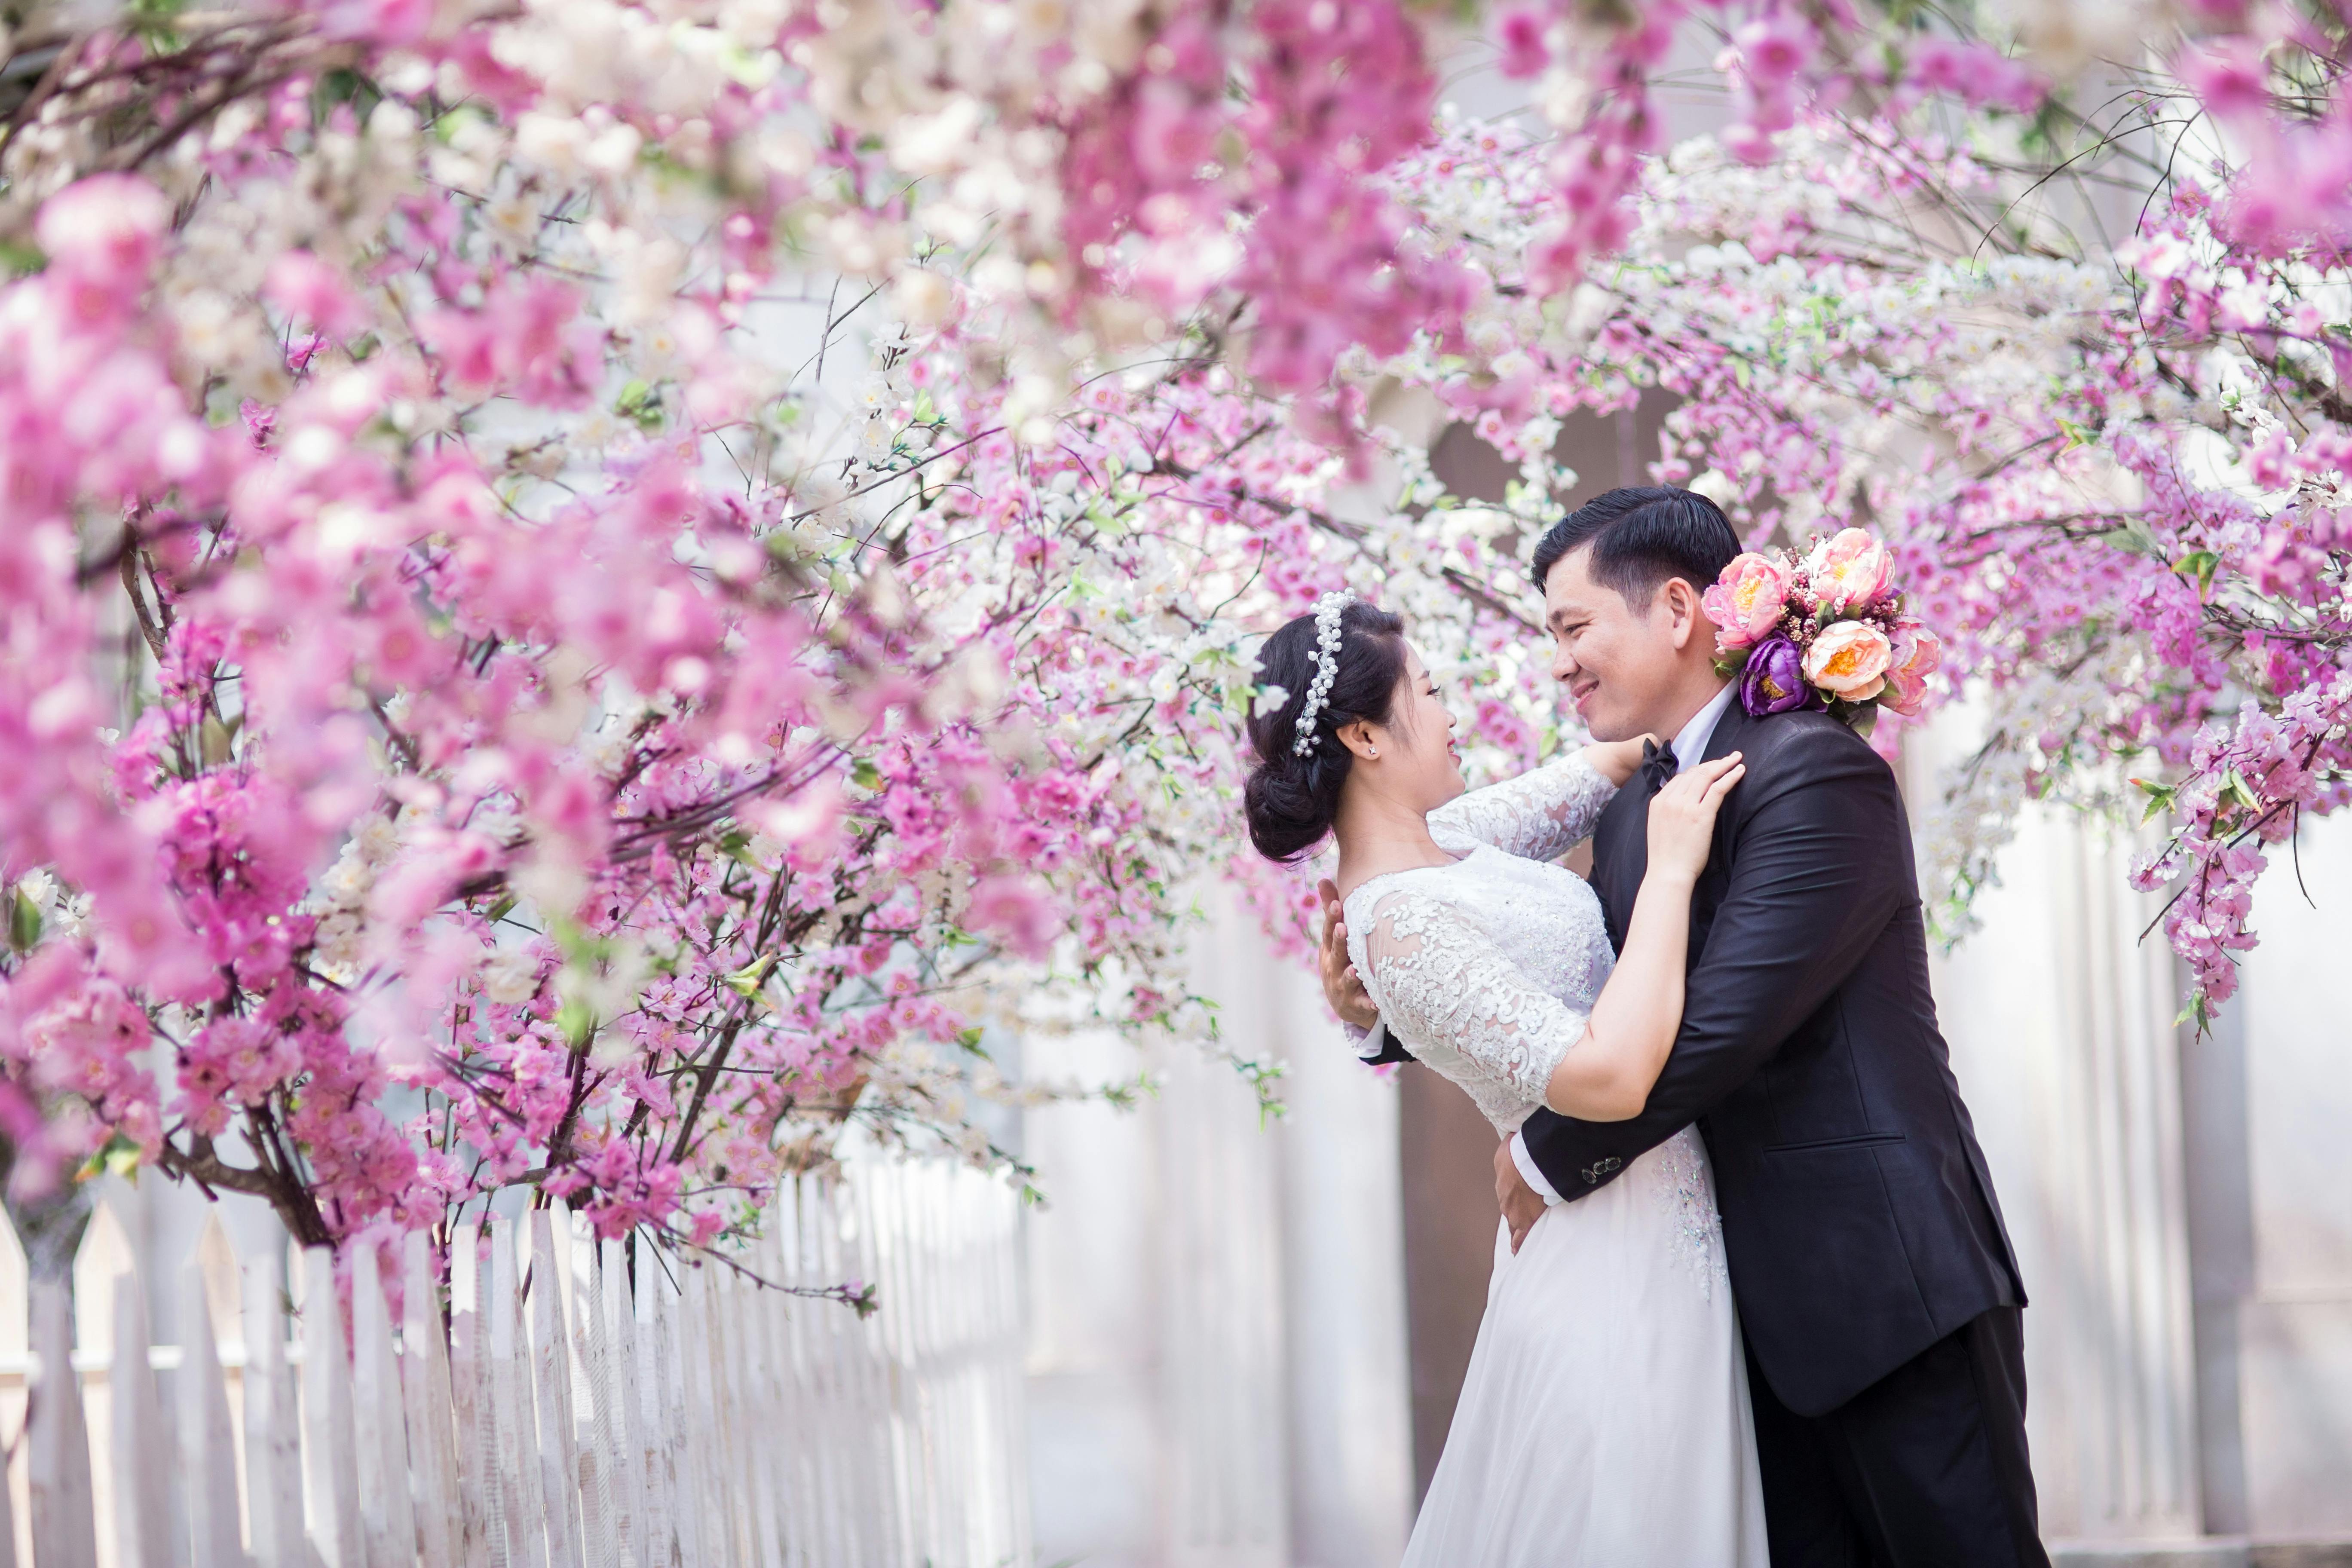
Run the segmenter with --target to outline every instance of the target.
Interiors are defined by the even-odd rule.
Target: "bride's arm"
[[[1463,795],[1429,815],[1433,834],[1490,846],[1522,858],[1549,860],[1562,855],[1590,833],[1601,810],[1640,763],[1642,742],[1592,743],[1517,777]]]
[[[1650,863],[1619,964],[1588,1015],[1537,986],[1447,901],[1403,887],[1379,897],[1363,943],[1365,979],[1383,1020],[1408,1048],[1441,1042],[1510,1081],[1529,1106],[1542,1101],[1557,1111],[1591,1121],[1624,1121],[1639,1115],[1671,1047],[1683,1009],[1683,975],[1692,887],[1706,862],[1717,806],[1742,773],[1737,753],[1678,778],[1651,802]]]
[[[1362,944],[1364,978],[1386,1030],[1417,1058],[1439,1043],[1507,1079],[1529,1108],[1540,1101],[1559,1061],[1583,1035],[1587,1016],[1535,985],[1485,935],[1445,901],[1409,889],[1396,889],[1379,898]]]

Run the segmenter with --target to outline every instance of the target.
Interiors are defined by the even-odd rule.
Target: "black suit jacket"
[[[1710,860],[1694,893],[1685,1016],[1670,1058],[1638,1119],[1614,1123],[1580,1122],[1538,1108],[1522,1130],[1529,1155],[1565,1199],[1584,1196],[1681,1128],[1696,1121],[1710,1152],[1736,1302],[1755,1359],[1780,1401],[1801,1415],[1830,1411],[1988,1309],[2026,1300],[1988,1173],[1937,1026],[1910,835],[1892,770],[1848,727],[1820,712],[1751,718],[1735,701],[1720,721],[1705,755],[1744,751],[1748,773],[1719,813]],[[1595,879],[1612,944],[1620,946],[1646,866],[1647,792],[1639,774],[1606,808],[1595,830]]]

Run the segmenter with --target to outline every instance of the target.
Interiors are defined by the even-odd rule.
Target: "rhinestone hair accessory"
[[[1328,593],[1318,600],[1313,612],[1317,627],[1316,672],[1295,726],[1294,755],[1306,756],[1313,750],[1315,721],[1325,705],[1337,673],[1337,658],[1342,637],[1341,617],[1346,608],[1354,602],[1354,595],[1343,590]]]

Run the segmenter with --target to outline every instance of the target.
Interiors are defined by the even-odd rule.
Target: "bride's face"
[[[1407,645],[1406,668],[1386,724],[1368,727],[1378,757],[1367,760],[1384,789],[1416,809],[1426,812],[1461,795],[1464,785],[1454,733],[1455,719],[1416,649]]]

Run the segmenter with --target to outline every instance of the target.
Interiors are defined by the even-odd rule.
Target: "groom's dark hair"
[[[1655,486],[1620,488],[1602,493],[1552,527],[1539,541],[1530,563],[1538,591],[1544,590],[1549,572],[1562,558],[1589,544],[1593,548],[1589,573],[1595,582],[1619,594],[1635,611],[1645,609],[1655,589],[1677,576],[1702,591],[1712,584],[1742,548],[1735,531],[1715,503],[1695,491]]]

